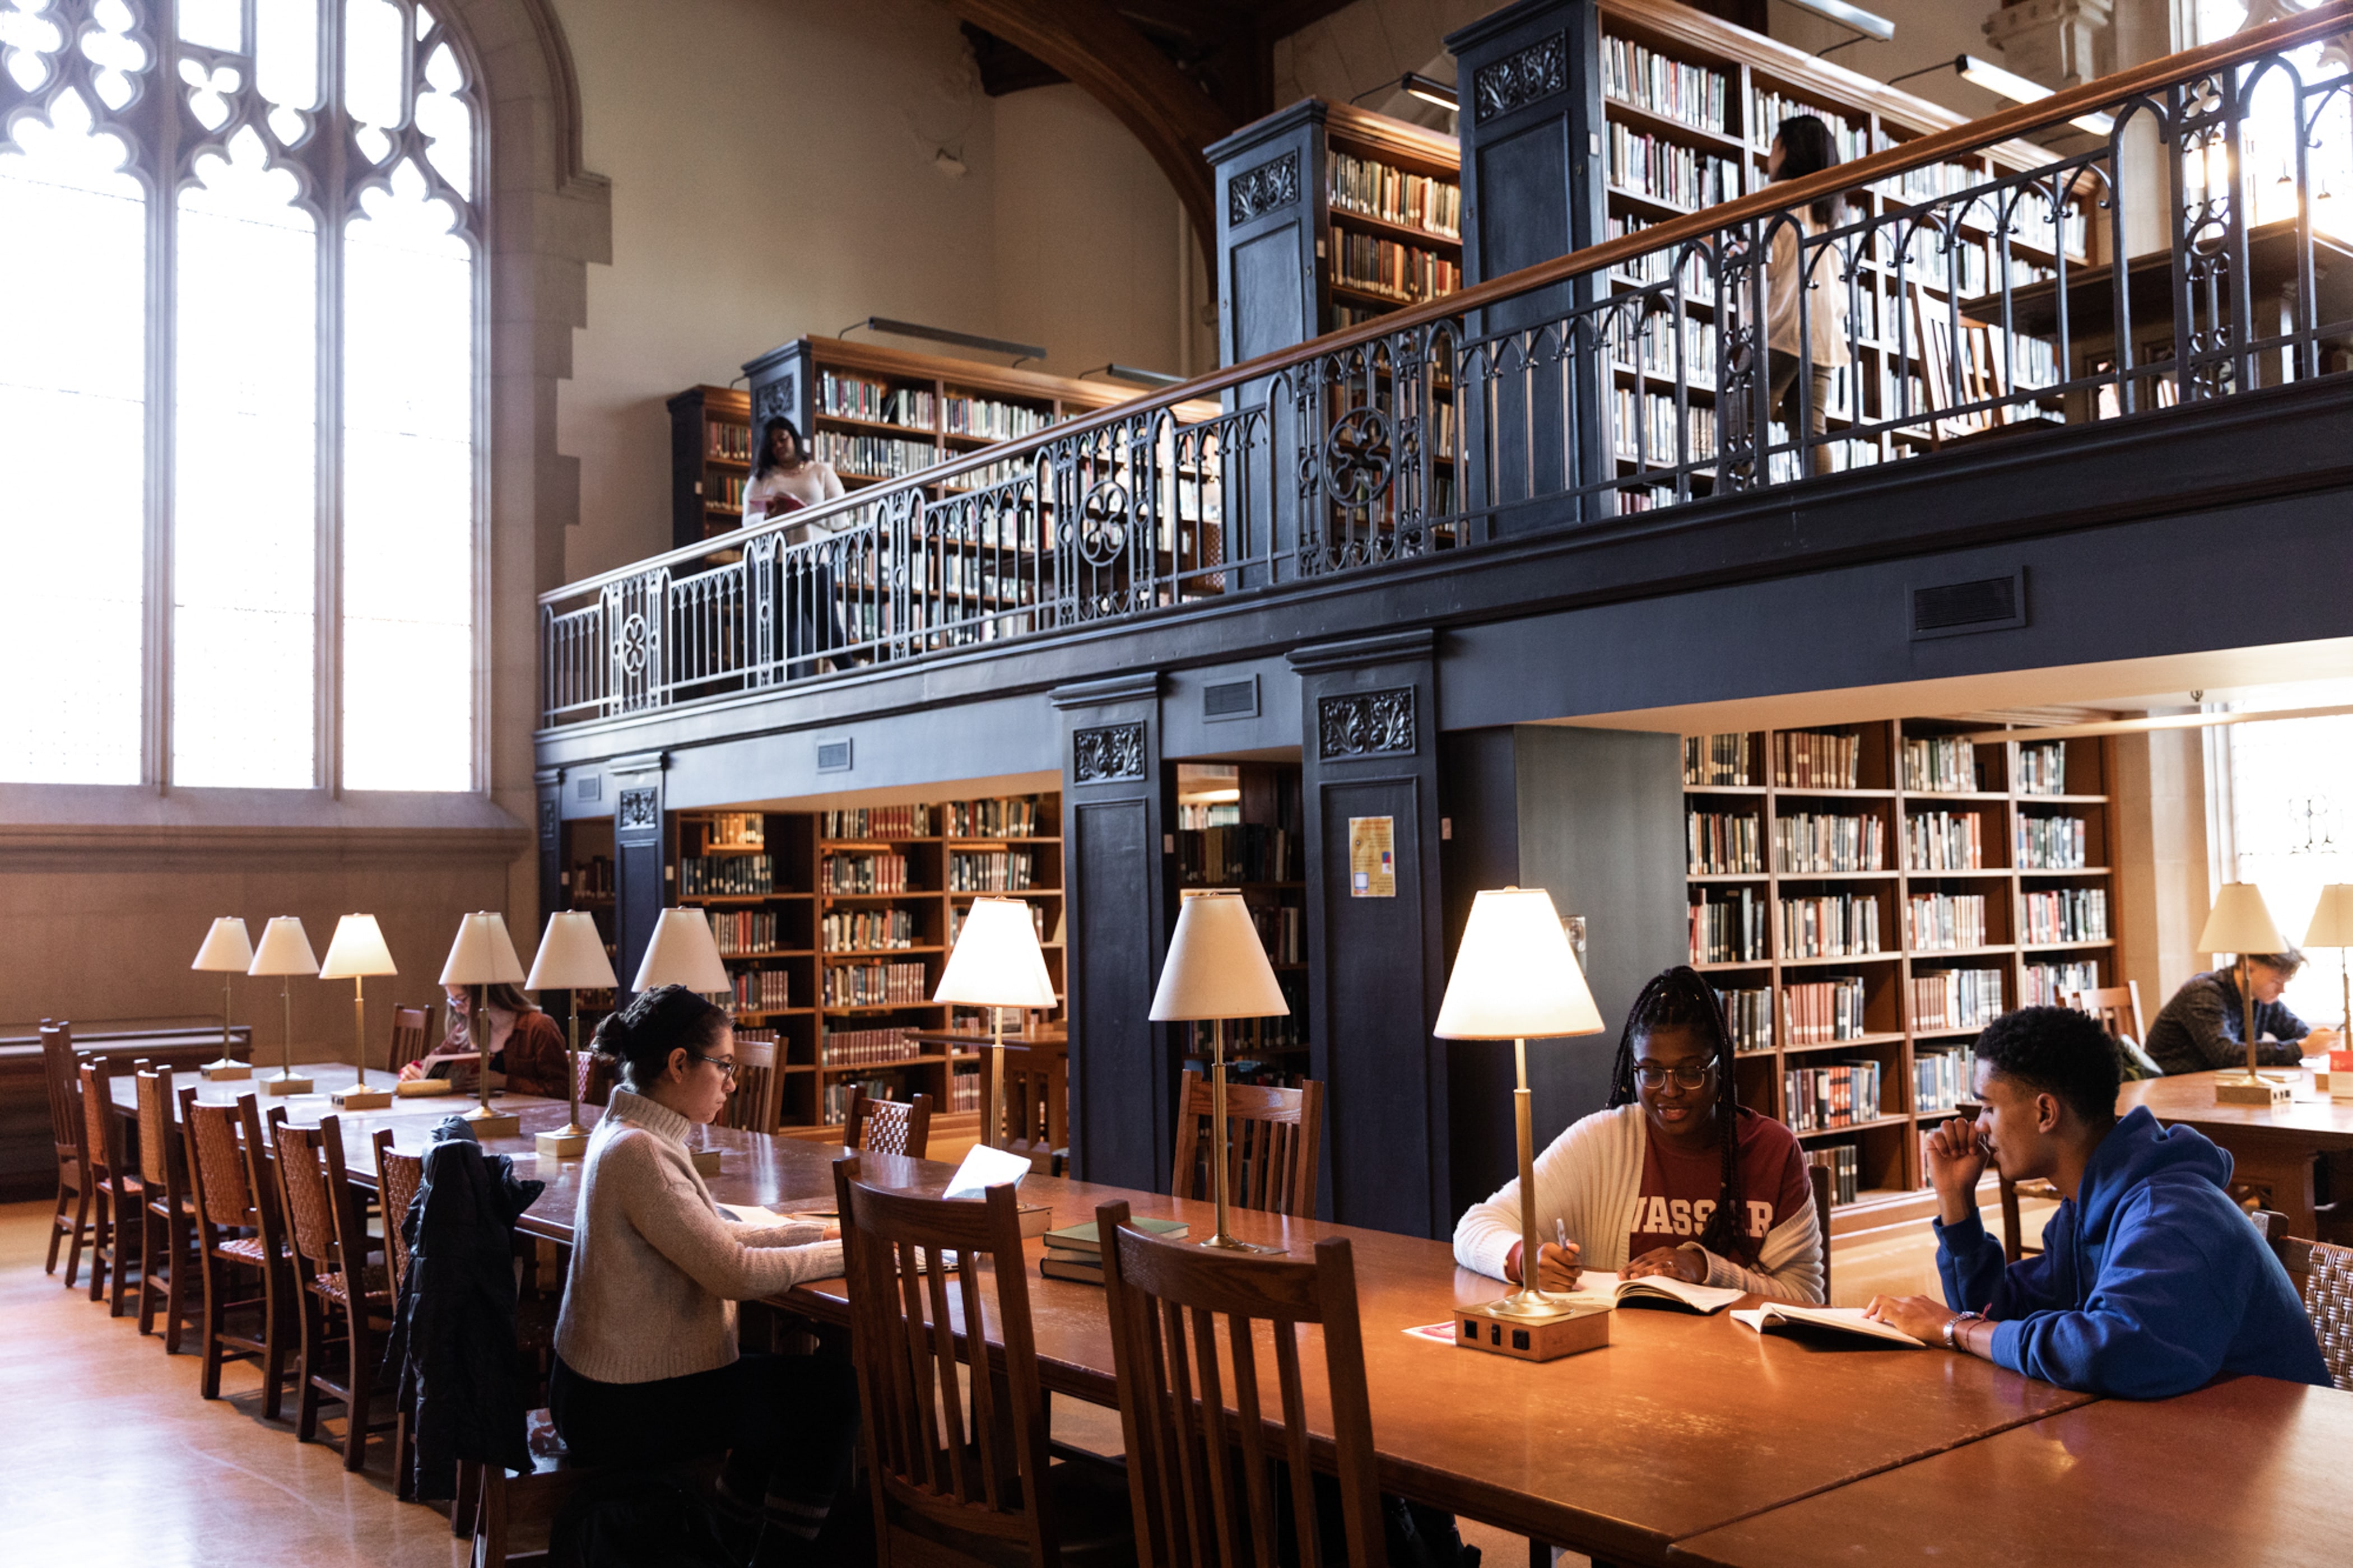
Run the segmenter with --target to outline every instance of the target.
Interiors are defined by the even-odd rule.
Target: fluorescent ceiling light
[[[931,341],[1020,358],[1045,359],[1045,347],[884,318],[870,316],[841,330],[843,333],[861,327],[882,333]]]
[[[1451,111],[1459,110],[1459,99],[1454,87],[1417,72],[1406,71],[1399,80],[1399,88],[1409,95]]]
[[[1113,363],[1082,374],[1082,377],[1092,374],[1101,374],[1134,384],[1155,388],[1181,384],[1185,378],[1170,374]]]
[[[1956,58],[1955,68],[1962,79],[2017,103],[2031,103],[2053,95],[2052,89],[1973,55],[1963,54]],[[2072,118],[2068,123],[2104,138],[2113,133],[2114,119],[2105,113],[2093,111]]]
[[[1889,41],[1894,36],[1894,23],[1873,12],[1847,4],[1842,0],[1787,0],[1795,7],[1818,15],[1852,29],[1864,36],[1881,42]]]

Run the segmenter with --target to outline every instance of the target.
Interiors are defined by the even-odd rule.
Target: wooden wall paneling
[[[1447,1062],[1430,1032],[1444,986],[1440,936],[1442,927],[1434,635],[1427,629],[1294,650],[1288,658],[1302,678],[1304,828],[1309,853],[1307,902],[1312,1023],[1311,1075],[1329,1086],[1322,1209],[1338,1221],[1417,1235],[1444,1235],[1452,1217],[1442,1211],[1449,1177]],[[1350,818],[1384,816],[1393,819],[1395,898],[1352,898],[1349,873]]]
[[[1067,1016],[1071,1034],[1070,1089],[1071,1173],[1079,1179],[1159,1191],[1171,1167],[1176,1066],[1163,1045],[1167,1031],[1147,1018],[1166,942],[1164,837],[1173,817],[1161,763],[1160,678],[1150,671],[1058,688],[1050,698],[1062,716]]]
[[[554,911],[567,908],[568,895],[563,880],[563,769],[543,768],[535,770],[535,847],[537,861],[537,911],[530,931],[514,932],[520,949],[527,937],[534,952],[538,935]]]
[[[609,768],[615,800],[615,930],[618,952],[615,966],[620,984],[616,1005],[634,994],[630,985],[669,897],[669,840],[664,805],[665,755],[656,754],[616,760]]]

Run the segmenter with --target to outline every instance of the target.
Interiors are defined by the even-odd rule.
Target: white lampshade
[[[2194,947],[2207,953],[2229,952],[2237,955],[2278,953],[2287,946],[2255,884],[2235,881],[2225,885],[2219,892],[2208,920]]]
[[[2322,889],[2304,940],[2305,947],[2353,949],[2353,884],[2332,884]]]
[[[702,910],[671,908],[662,911],[635,979],[633,989],[642,992],[674,984],[702,994],[733,993],[733,981],[719,953],[707,915]]]
[[[617,984],[602,937],[592,914],[583,910],[560,911],[552,916],[524,986],[530,991],[612,988]]]
[[[501,984],[520,984],[525,980],[524,972],[506,930],[502,915],[490,911],[479,911],[464,916],[438,981],[441,985],[474,986]]]
[[[246,972],[253,960],[253,950],[244,920],[239,917],[219,917],[213,921],[191,966],[193,970],[209,972]]]
[[[1051,1009],[1058,1004],[1037,936],[1030,907],[1025,900],[1001,898],[976,899],[967,911],[934,995],[935,1002],[1039,1009]]]
[[[271,917],[246,973],[259,976],[311,975],[317,973],[319,965],[299,917]]]
[[[1546,889],[1508,888],[1478,891],[1455,960],[1434,1032],[1438,1037],[1458,1039],[1510,1039],[1594,1034],[1604,1026]]]
[[[397,970],[374,915],[348,914],[342,917],[318,973],[324,979],[397,974]]]
[[[1184,899],[1149,1016],[1154,1022],[1289,1016],[1291,1009],[1279,985],[1245,900],[1238,892],[1208,892]]]

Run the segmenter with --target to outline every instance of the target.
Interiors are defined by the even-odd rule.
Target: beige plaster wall
[[[2125,975],[2139,985],[2145,1021],[2153,1021],[2157,1012],[2186,979],[2206,968],[2206,956],[2192,948],[2210,906],[2204,768],[2200,731],[2173,731],[2116,737],[2112,795],[2117,817],[2116,933],[2123,945]]]

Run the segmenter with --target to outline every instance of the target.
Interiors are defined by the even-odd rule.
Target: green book
[[[1046,1232],[1042,1239],[1050,1249],[1096,1258],[1101,1254],[1097,1226],[1093,1221],[1083,1224]],[[1135,1228],[1167,1241],[1180,1239],[1189,1233],[1189,1223],[1180,1220],[1138,1217],[1128,1222]]]

